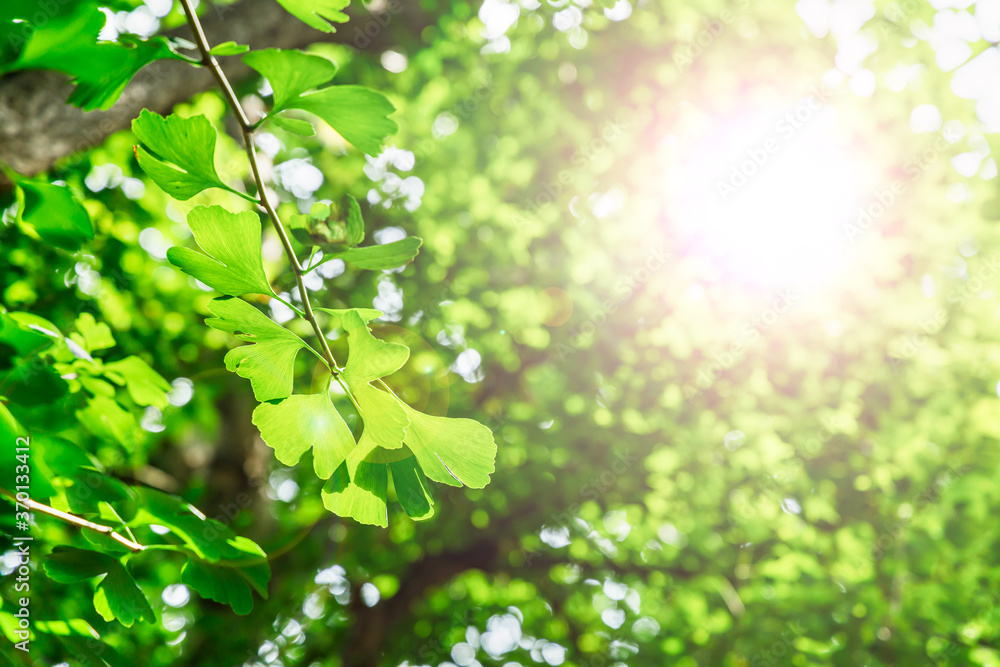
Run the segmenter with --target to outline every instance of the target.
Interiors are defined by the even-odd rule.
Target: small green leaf
[[[232,213],[219,205],[195,207],[188,215],[188,224],[199,246],[207,255],[186,248],[176,247],[170,248],[167,253],[168,260],[183,271],[225,295],[236,296],[251,293],[274,295],[264,271],[261,253],[261,225],[258,215],[248,212]]]
[[[348,334],[349,348],[349,356],[343,375],[344,379],[350,384],[366,383],[390,375],[400,369],[406,362],[409,356],[408,348],[399,344],[382,341],[373,336],[361,314],[356,310],[350,310],[343,315],[343,326]]]
[[[246,53],[250,50],[250,46],[238,44],[233,41],[227,41],[217,45],[210,50],[210,55],[215,56],[227,56],[240,55]]]
[[[154,112],[144,109],[131,125],[142,146],[136,147],[136,157],[140,165],[159,187],[176,199],[186,200],[208,188],[218,187],[243,197],[248,197],[223,183],[215,170],[214,160],[217,132],[205,115],[183,118],[173,114],[165,118]]]
[[[357,447],[329,481],[324,485],[321,494],[325,507],[339,515],[353,518],[361,523],[387,527],[387,507],[388,481],[391,477],[396,490],[397,499],[408,515],[415,520],[424,520],[434,515],[433,501],[425,478],[413,454],[405,447],[394,450],[385,450],[363,433]]]
[[[286,465],[293,466],[308,449],[313,448],[313,461],[316,474],[323,479],[329,478],[340,465],[355,446],[354,438],[348,426],[332,403],[327,391],[316,394],[291,396],[277,403],[263,403],[254,410],[252,421],[258,427],[265,442],[275,450],[276,458]]]
[[[471,419],[438,417],[427,415],[417,411],[400,401],[410,422],[404,442],[415,455],[421,467],[429,478],[441,483],[457,486],[463,484],[471,488],[482,488],[487,485],[494,470],[497,447],[491,429]]]
[[[273,91],[273,101],[271,115],[276,114],[285,109],[299,96],[328,82],[335,76],[338,70],[337,65],[324,57],[305,53],[296,49],[286,50],[272,48],[254,51],[244,56],[243,61],[267,79]]]
[[[147,599],[125,567],[116,562],[118,567],[112,568],[98,586],[94,596],[94,605],[99,614],[107,621],[116,619],[126,627],[131,627],[137,620],[144,620],[150,622],[155,622],[156,618]]]
[[[394,396],[371,385],[370,382],[391,374],[400,369],[409,357],[409,350],[405,346],[379,340],[373,336],[361,314],[356,309],[343,314],[343,326],[348,335],[349,355],[342,379],[350,386],[364,424],[364,431],[376,445],[389,449],[401,448],[408,423],[405,413]]]
[[[321,496],[325,507],[340,516],[350,517],[361,523],[387,527],[387,501],[388,471],[387,467],[376,462],[369,462],[364,459],[373,452],[380,449],[366,430],[362,435],[355,449],[321,490]]]
[[[106,621],[117,620],[127,627],[132,626],[137,619],[155,622],[155,616],[147,599],[123,564],[114,557],[95,551],[60,546],[55,548],[44,560],[44,569],[50,578],[60,583],[75,583],[105,575],[97,585],[93,600],[95,608]]]
[[[287,11],[308,25],[318,30],[330,33],[336,32],[331,22],[342,23],[347,22],[349,17],[343,11],[349,4],[349,0],[277,0]]]
[[[330,315],[329,327],[344,330],[343,317],[350,312],[356,313],[366,324],[382,316],[382,311],[366,308],[340,309],[314,308],[314,311],[322,312]]]
[[[387,244],[353,248],[327,256],[341,259],[362,269],[371,270],[390,269],[405,265],[416,257],[422,244],[422,240],[418,237],[409,237]]]
[[[347,245],[354,247],[363,241],[365,234],[365,226],[360,206],[356,199],[353,196],[347,195],[347,228],[348,238]]]
[[[387,117],[396,110],[385,95],[365,87],[353,85],[330,86],[319,90],[314,89],[330,80],[336,73],[336,65],[321,56],[305,54],[294,50],[269,49],[248,53],[243,60],[268,80],[274,92],[274,103],[268,119],[287,109],[298,109],[312,113],[325,121],[347,141],[369,155],[376,155],[382,147],[385,137],[397,131],[398,125]]]
[[[167,394],[172,386],[142,359],[135,356],[130,356],[122,360],[104,364],[104,375],[117,384],[126,386],[129,394],[136,403],[143,406],[154,406],[162,409],[168,405]]]
[[[241,340],[255,344],[237,347],[226,354],[225,363],[228,370],[250,380],[256,399],[262,402],[285,398],[291,395],[293,388],[294,362],[299,350],[309,347],[302,339],[275,322],[246,302],[235,298],[218,298],[209,303],[209,310],[216,316],[205,321],[212,328],[233,333]]]
[[[249,585],[236,569],[224,566],[212,565],[189,559],[181,572],[181,581],[196,591],[201,597],[213,600],[219,603],[230,605],[235,613],[241,615],[249,614],[253,607],[253,600],[251,590]]]
[[[134,416],[109,397],[102,396],[95,396],[88,401],[86,408],[76,411],[77,420],[94,434],[110,442],[117,442],[129,451],[134,451],[140,436],[140,432]]]
[[[243,562],[256,562],[263,553],[258,548],[250,553],[244,543],[250,540],[241,541],[226,525],[214,519],[207,518],[182,499],[147,487],[138,486],[133,488],[139,500],[137,514],[128,524],[133,527],[156,525],[168,528],[169,532],[163,536],[151,532],[144,538],[140,538],[143,544],[149,545],[160,539],[169,543],[175,538],[180,539],[184,546],[202,559],[214,562],[222,560]]]
[[[366,154],[374,156],[380,152],[386,137],[398,131],[398,125],[388,117],[396,109],[384,94],[363,86],[351,85],[337,85],[298,97],[288,107],[312,113],[325,121],[348,142]]]
[[[271,121],[280,128],[294,134],[307,137],[315,135],[315,129],[311,122],[307,120],[278,115],[278,116],[269,117]]]
[[[74,325],[78,333],[71,334],[70,338],[89,352],[93,352],[114,347],[115,340],[110,329],[106,323],[97,321],[91,313],[85,311],[76,320]]]
[[[20,221],[31,225],[45,243],[66,250],[78,250],[84,241],[92,240],[95,234],[87,211],[73,196],[67,187],[53,184],[21,180],[17,184],[22,195],[22,206],[19,217]]]

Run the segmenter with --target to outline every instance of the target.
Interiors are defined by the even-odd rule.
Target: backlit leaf
[[[74,197],[66,186],[23,180],[17,183],[23,198],[23,206],[19,217],[22,222],[30,224],[44,242],[56,247],[68,250],[78,250],[83,242],[93,239],[94,231],[90,218],[86,210]]]
[[[235,334],[240,340],[255,344],[238,347],[228,352],[225,358],[226,368],[250,380],[256,399],[261,402],[289,397],[293,389],[294,362],[299,350],[309,347],[304,341],[293,333],[273,321],[251,305],[237,298],[218,298],[209,303],[209,309],[216,316],[205,321],[210,327]]]
[[[167,253],[168,260],[186,273],[224,294],[238,296],[249,293],[274,295],[264,270],[261,252],[261,225],[258,215],[249,212],[233,213],[220,206],[196,206],[188,215],[188,224],[200,248],[207,254],[203,254],[187,248],[177,247],[170,248]]]
[[[308,395],[295,395],[275,403],[263,403],[256,408],[253,414],[253,422],[260,430],[262,439],[274,449],[276,458],[286,465],[293,466],[308,449],[313,448],[313,462],[316,473],[322,479],[328,479],[340,465],[355,446],[354,436],[344,420],[332,403],[327,391]]]
[[[208,188],[216,187],[224,189],[242,197],[246,196],[223,183],[215,168],[214,160],[217,132],[204,115],[183,118],[173,114],[165,118],[156,113],[144,109],[132,124],[133,131],[142,145],[136,147],[136,157],[141,167],[159,187],[176,199],[186,200]]]
[[[343,138],[360,150],[370,155],[376,155],[382,147],[385,137],[396,132],[399,126],[387,117],[395,111],[394,107],[383,94],[362,86],[352,85],[337,85],[315,90],[319,86],[328,82],[336,73],[337,67],[324,57],[293,51],[270,49],[248,53],[243,60],[268,80],[274,92],[274,102],[270,115],[275,115],[287,109],[298,109],[309,112],[321,118],[337,131]]]
[[[277,0],[287,11],[308,25],[318,30],[330,33],[335,32],[335,27],[330,23],[345,23],[349,17],[341,11],[349,5],[349,0]]]

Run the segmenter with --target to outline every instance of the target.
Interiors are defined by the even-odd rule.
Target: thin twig
[[[240,126],[246,151],[258,193],[257,202],[267,214],[277,233],[294,273],[304,311],[303,316],[310,324],[320,340],[324,359],[334,377],[340,381],[339,375],[341,370],[332,354],[325,335],[316,318],[303,279],[305,273],[292,247],[290,238],[268,197],[258,164],[253,138],[253,134],[259,123],[252,124],[247,117],[231,85],[214,56],[210,54],[211,48],[200,22],[190,0],[181,0],[181,4],[202,57],[202,65],[209,69],[218,83],[225,98],[235,115]]]
[[[47,514],[72,524],[98,532],[103,533],[131,550],[137,552],[142,551],[147,547],[114,532],[112,527],[94,523],[90,521],[30,499],[20,500],[13,494],[0,486],[0,494],[17,503],[29,509]]]

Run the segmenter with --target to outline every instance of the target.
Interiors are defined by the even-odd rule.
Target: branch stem
[[[267,214],[273,225],[294,273],[303,309],[303,317],[309,322],[320,341],[324,360],[333,375],[338,378],[341,371],[331,351],[326,337],[315,316],[303,279],[305,272],[295,253],[289,236],[276,211],[269,200],[259,166],[253,139],[253,134],[260,123],[250,123],[231,85],[214,56],[210,54],[211,49],[206,36],[190,0],[181,0],[181,4],[199,50],[202,56],[202,65],[209,69],[218,83],[222,93],[235,115],[240,126],[246,151],[258,194],[257,203]]]
[[[14,502],[32,510],[47,514],[71,524],[105,534],[131,550],[136,552],[143,551],[146,547],[133,540],[118,534],[111,527],[95,523],[30,499],[20,500],[8,490],[0,487],[0,494]]]

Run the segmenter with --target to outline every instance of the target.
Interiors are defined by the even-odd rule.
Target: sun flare
[[[849,264],[851,247],[844,231],[858,207],[859,172],[838,129],[836,108],[809,101],[775,115],[739,117],[709,126],[683,159],[675,181],[672,216],[686,240],[688,251],[712,261],[728,279],[753,287],[812,286],[832,279]]]

